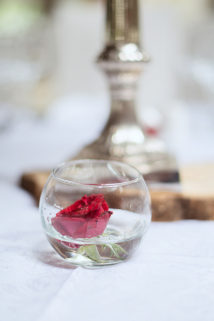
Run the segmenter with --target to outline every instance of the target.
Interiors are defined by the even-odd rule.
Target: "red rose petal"
[[[84,216],[88,214],[90,213],[88,212],[95,212],[96,210],[100,211],[95,215],[101,215],[103,212],[108,211],[109,208],[102,194],[93,194],[89,196],[84,196],[73,204],[57,213],[57,215],[61,216],[61,214],[65,215],[78,216]]]
[[[84,219],[75,217],[71,219],[70,217],[65,217],[61,216],[63,217],[56,217],[52,219],[52,224],[53,226],[60,234],[65,235],[71,236],[75,238],[76,237],[83,237],[78,235],[85,235],[85,232],[87,228],[87,225]]]
[[[53,227],[60,233],[74,238],[89,238],[101,235],[104,231],[110,218],[113,213],[109,211],[109,207],[102,194],[93,194],[89,196],[84,196],[73,204],[57,213],[55,217],[51,219]]]

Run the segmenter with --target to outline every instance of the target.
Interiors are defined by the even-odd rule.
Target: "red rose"
[[[108,205],[105,200],[103,194],[93,194],[89,196],[84,196],[73,204],[57,213],[55,217],[51,220],[53,226],[57,231],[63,235],[69,236],[73,238],[89,238],[101,235],[104,231],[107,225],[111,215],[113,214],[109,209]]]

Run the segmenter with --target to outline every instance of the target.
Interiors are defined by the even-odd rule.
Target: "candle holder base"
[[[82,149],[73,159],[98,159],[122,161],[136,167],[144,176],[147,181],[152,182],[179,182],[179,175],[177,170],[177,166],[175,158],[167,152],[166,146],[162,140],[156,137],[145,137],[140,127],[136,125],[130,126],[118,126],[117,129],[110,127],[108,131],[104,130],[103,134],[96,140]],[[120,138],[125,140],[123,142],[118,144],[116,140]],[[134,141],[130,140],[134,137]]]

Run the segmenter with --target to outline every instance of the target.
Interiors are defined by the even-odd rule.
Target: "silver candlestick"
[[[163,181],[177,181],[178,177],[175,160],[167,151],[164,143],[157,138],[147,137],[138,121],[135,109],[135,105],[137,82],[145,64],[149,61],[147,54],[143,51],[140,43],[139,30],[139,4],[138,0],[106,0],[106,44],[103,51],[98,58],[97,62],[105,73],[109,82],[111,98],[111,111],[109,119],[100,137],[95,141],[81,150],[75,159],[91,158],[96,159],[112,159],[122,161],[131,164],[140,170],[148,180]]]

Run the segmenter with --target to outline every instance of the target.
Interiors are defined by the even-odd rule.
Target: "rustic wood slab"
[[[205,164],[203,165],[193,165],[184,167],[180,170],[181,182],[181,191],[177,192],[169,189],[159,190],[161,189],[150,189],[152,204],[153,221],[174,221],[184,219],[214,220],[214,164]],[[23,188],[32,194],[38,205],[41,192],[49,174],[48,172],[29,172],[31,173],[26,173],[22,176],[20,184]],[[132,195],[126,195],[127,199],[134,196]]]

